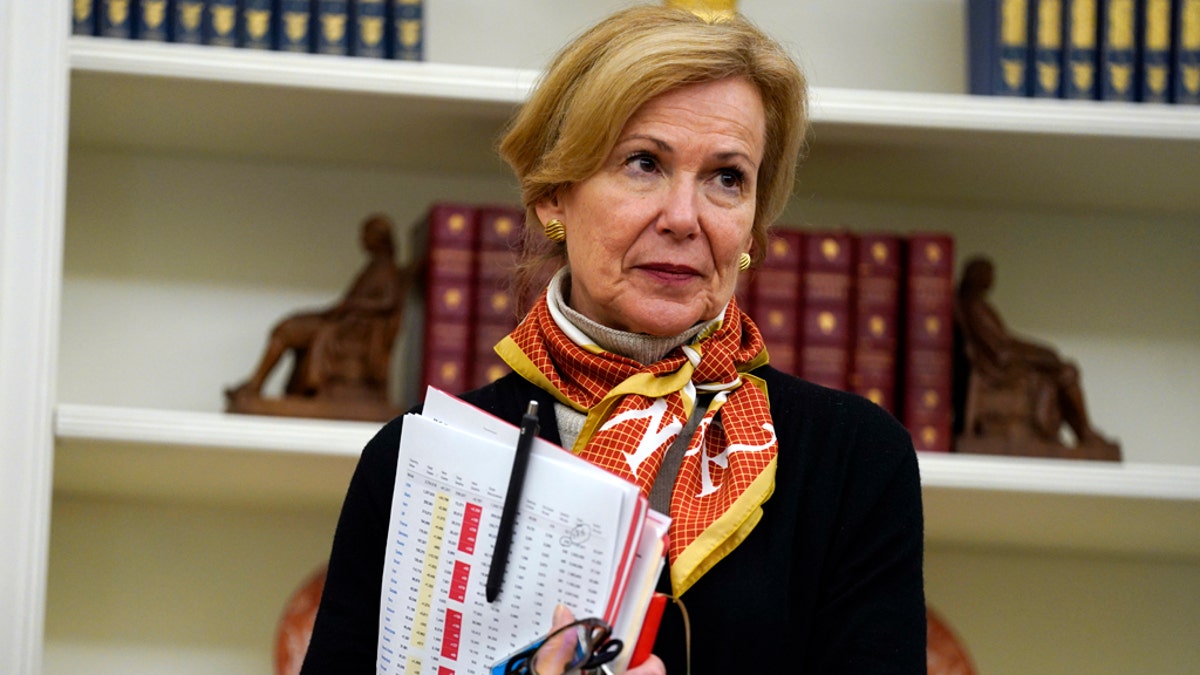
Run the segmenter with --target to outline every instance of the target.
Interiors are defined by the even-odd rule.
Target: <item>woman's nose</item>
[[[672,180],[664,197],[663,211],[658,224],[658,230],[662,233],[684,238],[694,237],[699,231],[699,205],[700,193],[691,180]]]

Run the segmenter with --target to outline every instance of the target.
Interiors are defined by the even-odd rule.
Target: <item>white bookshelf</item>
[[[288,311],[333,299],[361,262],[353,237],[359,219],[375,209],[391,213],[403,231],[435,199],[514,200],[517,192],[493,150],[496,135],[532,85],[549,50],[608,7],[581,8],[568,19],[525,2],[521,22],[496,6],[465,17],[460,0],[428,3],[428,19],[447,27],[431,39],[428,63],[405,63],[64,37],[24,67],[36,77],[0,82],[52,107],[39,133],[47,167],[22,178],[28,164],[5,158],[6,183],[33,191],[24,204],[47,204],[38,227],[28,229],[8,210],[0,227],[34,237],[5,237],[4,260],[24,263],[38,291],[0,308],[0,328],[34,327],[39,344],[4,342],[0,354],[2,392],[32,391],[31,398],[0,413],[5,439],[29,451],[1,467],[33,478],[13,515],[0,521],[30,551],[3,559],[5,572],[37,596],[15,604],[0,623],[0,669],[9,672],[266,672],[281,601],[327,551],[334,520],[358,451],[379,425],[222,414],[221,390],[249,373],[271,323]],[[1186,671],[1200,656],[1192,628],[1200,621],[1200,420],[1200,189],[1200,109],[967,97],[961,92],[961,3],[948,1],[782,3],[746,0],[744,10],[796,46],[813,82],[811,150],[785,223],[836,223],[862,229],[948,229],[964,254],[986,251],[998,261],[997,303],[1014,327],[1054,343],[1080,362],[1094,420],[1121,440],[1127,461],[1119,464],[930,454],[920,456],[926,510],[928,595],[970,645],[982,673]],[[68,100],[40,91],[31,81],[69,80]],[[46,110],[9,101],[0,110],[37,121]],[[50,30],[3,0],[23,32]],[[53,500],[37,491],[52,462]],[[915,65],[935,52],[943,57],[925,71]],[[523,21],[546,43],[530,44]],[[162,594],[187,586],[173,604]]]
[[[312,506],[336,509],[359,452],[379,426],[371,423],[283,419],[229,414],[62,404],[57,411],[58,464],[55,490],[76,496],[267,506]],[[990,546],[1200,558],[1200,466],[1184,466],[952,455],[921,453],[920,460],[927,512],[926,535],[931,542]]]

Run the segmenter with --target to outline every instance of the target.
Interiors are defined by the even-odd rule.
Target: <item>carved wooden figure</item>
[[[1077,366],[1061,357],[1053,348],[1014,336],[1007,328],[986,297],[994,284],[994,266],[988,258],[974,257],[965,265],[957,292],[955,315],[966,365],[966,390],[962,408],[962,432],[956,440],[956,449],[961,452],[1111,460],[1120,460],[1120,446],[1103,436],[1092,426],[1088,416]],[[1074,442],[1065,442],[1061,433],[1064,422],[1073,433]]]
[[[240,413],[364,420],[386,420],[403,412],[389,403],[388,386],[392,349],[401,324],[406,293],[414,275],[414,269],[396,267],[391,221],[384,215],[372,215],[362,223],[361,242],[370,259],[339,302],[329,308],[292,314],[275,325],[256,369],[247,381],[226,391],[227,411]],[[261,390],[268,376],[289,351],[295,356],[282,398],[267,398]]]

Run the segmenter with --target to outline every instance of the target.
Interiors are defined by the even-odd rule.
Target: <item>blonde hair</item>
[[[779,216],[789,199],[807,127],[806,83],[803,74],[781,45],[739,15],[718,19],[703,19],[690,11],[648,4],[619,11],[585,32],[557,55],[500,142],[499,152],[517,174],[527,215],[522,269],[518,270],[518,291],[525,291],[546,268],[546,261],[565,259],[565,248],[544,238],[534,207],[564,186],[584,180],[600,169],[628,119],[650,99],[681,86],[743,76],[757,88],[762,98],[766,120],[764,156],[759,169],[752,253],[757,261],[766,249],[768,227]]]

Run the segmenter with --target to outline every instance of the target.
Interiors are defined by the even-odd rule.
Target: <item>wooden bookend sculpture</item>
[[[396,267],[391,221],[383,215],[372,215],[362,223],[361,242],[370,259],[338,303],[326,309],[292,314],[275,324],[257,368],[247,381],[226,391],[227,411],[239,413],[377,421],[387,420],[403,412],[389,403],[388,382],[392,351],[401,324],[405,297],[416,269]],[[266,398],[262,391],[265,379],[289,350],[295,358],[281,398]]]
[[[962,273],[955,304],[955,316],[965,368],[965,394],[961,400],[961,431],[956,440],[956,448],[959,452],[1107,460],[1120,460],[1120,446],[1100,435],[1091,425],[1085,406],[1078,367],[1062,358],[1053,348],[1019,338],[1011,334],[986,298],[994,283],[994,266],[988,258],[976,257],[968,261]],[[1064,442],[1061,427],[1065,423],[1074,434],[1073,442]]]

